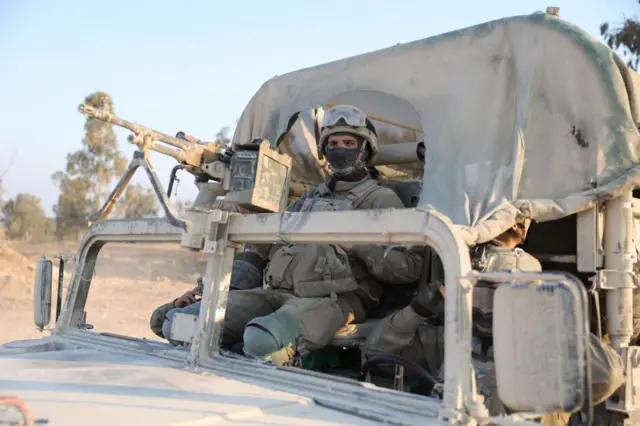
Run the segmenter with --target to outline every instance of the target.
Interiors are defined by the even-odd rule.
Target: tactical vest
[[[379,186],[377,181],[372,179],[367,178],[347,191],[347,196],[343,199],[337,199],[332,196],[333,194],[329,189],[326,183],[319,184],[317,190],[313,196],[306,198],[299,212],[326,211],[344,211],[357,209],[367,196],[377,189]]]
[[[337,245],[327,244],[297,244],[282,246],[272,255],[264,275],[264,288],[289,290],[299,297],[324,297],[356,290],[359,286],[356,279],[361,277],[365,271],[353,270],[348,254]],[[370,179],[366,179],[349,190],[346,197],[342,199],[336,199],[325,183],[321,184],[303,203],[300,212],[336,211],[356,210],[363,200],[379,187],[377,181]]]

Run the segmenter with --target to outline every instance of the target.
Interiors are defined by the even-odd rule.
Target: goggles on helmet
[[[362,111],[355,107],[348,105],[338,105],[327,110],[324,115],[321,125],[321,129],[329,128],[340,125],[344,125],[352,127],[367,127],[367,117]]]

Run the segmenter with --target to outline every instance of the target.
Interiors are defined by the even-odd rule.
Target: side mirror
[[[571,274],[557,273],[521,274],[520,282],[502,282],[495,292],[493,310],[493,339],[498,397],[507,407],[515,411],[544,412],[574,412],[584,407],[592,414],[591,379],[589,360],[589,332],[587,295],[582,283]]]
[[[38,261],[36,265],[34,289],[34,324],[41,330],[49,324],[51,315],[52,293],[52,262],[43,256]]]

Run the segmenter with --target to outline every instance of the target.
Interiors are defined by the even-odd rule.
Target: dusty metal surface
[[[457,233],[445,217],[432,210],[407,209],[387,210],[316,213],[237,215],[230,215],[227,231],[205,242],[205,251],[211,254],[213,264],[225,249],[217,238],[237,243],[269,241],[319,242],[327,238],[326,223],[336,224],[330,236],[334,242],[347,241],[355,243],[404,244],[430,244],[441,254],[448,279],[447,294],[454,295],[447,298],[447,332],[451,336],[447,340],[446,384],[444,400],[452,419],[464,411],[464,396],[473,398],[470,373],[467,367],[470,362],[469,345],[471,328],[463,326],[470,323],[470,296],[457,281],[470,271],[470,263],[466,247]],[[96,223],[86,235],[78,253],[77,270],[69,290],[66,305],[55,332],[59,336],[83,334],[75,331],[85,303],[95,260],[101,245],[108,241],[179,241],[181,230],[173,226],[165,219],[145,220],[115,220]],[[215,336],[219,333],[222,304],[226,297],[221,290],[224,281],[229,277],[221,271],[213,275],[213,265],[205,280],[204,305],[208,303],[207,295],[214,296],[207,312],[198,320],[198,333],[191,348],[189,364],[213,369],[222,357],[217,356]],[[139,343],[135,349],[140,352],[157,354]],[[305,380],[301,376],[296,383],[299,388],[304,387]],[[216,291],[209,291],[212,281],[216,281]],[[327,377],[318,382],[327,382]],[[230,259],[225,252],[224,258]]]
[[[28,405],[36,418],[46,420],[50,425],[177,424],[240,424],[316,425],[341,424],[362,425],[386,423],[391,424],[441,424],[434,419],[434,404],[423,398],[413,398],[413,405],[402,401],[402,395],[369,390],[355,382],[336,383],[316,379],[318,384],[313,391],[289,384],[290,392],[276,390],[277,386],[266,385],[273,376],[293,377],[285,371],[244,361],[228,365],[235,371],[226,373],[223,369],[188,370],[183,363],[119,349],[108,349],[96,342],[84,344],[61,338],[42,339],[37,347],[30,347],[35,341],[15,342],[0,351],[0,394],[18,394]],[[168,349],[166,344],[147,342],[157,350]],[[246,375],[252,369],[255,377]]]

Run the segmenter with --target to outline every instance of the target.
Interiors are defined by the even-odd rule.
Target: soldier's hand
[[[174,303],[177,308],[182,308],[190,305],[198,301],[198,290],[199,289],[195,288],[183,294],[183,295],[176,299],[175,303]]]
[[[426,287],[421,289],[411,302],[411,306],[417,314],[423,317],[428,317],[441,315],[443,310],[444,286],[442,282],[440,280],[429,283]]]

